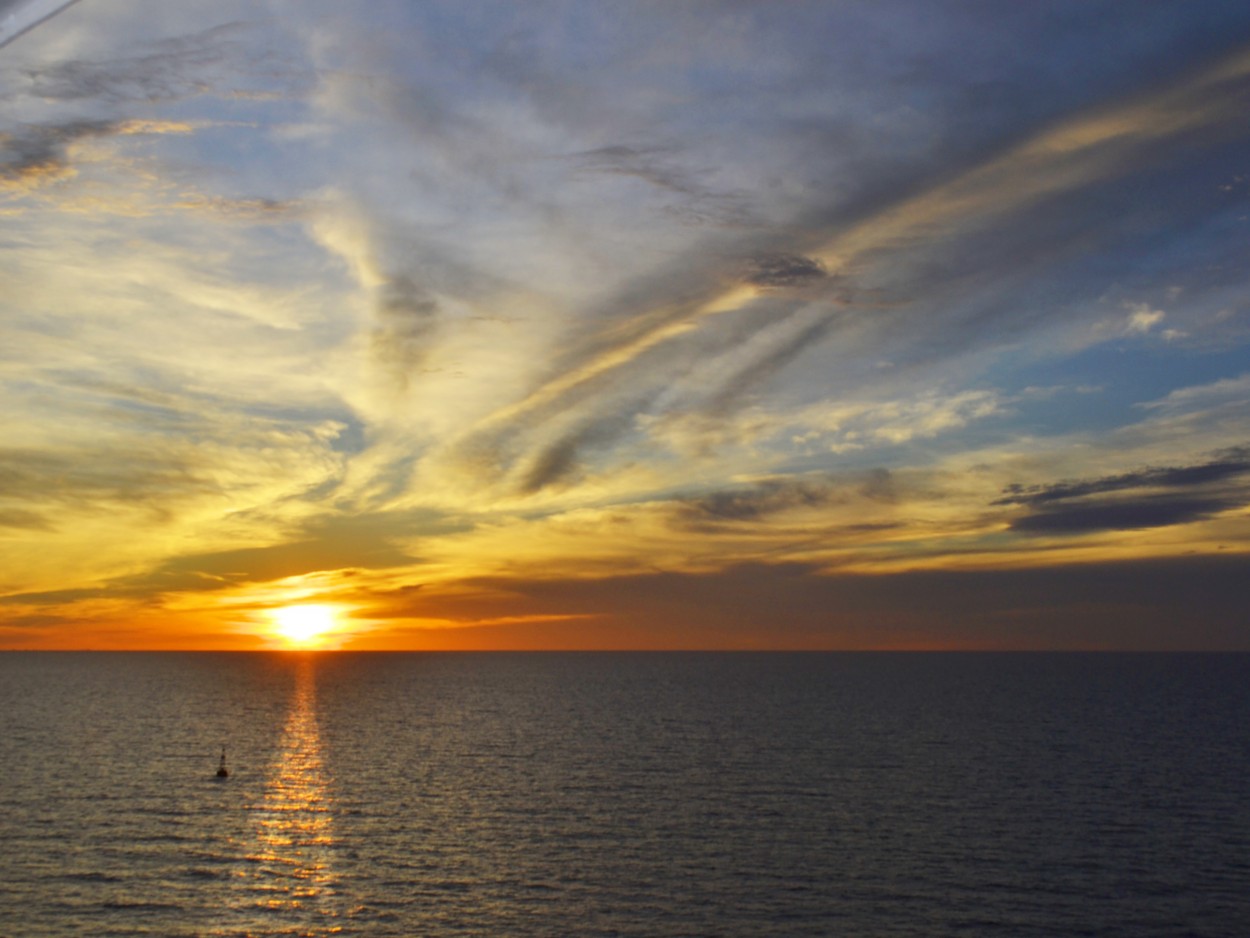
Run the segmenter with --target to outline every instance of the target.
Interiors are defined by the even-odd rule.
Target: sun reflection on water
[[[338,933],[339,908],[334,863],[333,801],[323,760],[317,716],[314,664],[308,660],[298,663],[295,690],[280,744],[279,755],[269,770],[262,801],[253,805],[255,836],[245,873],[255,910],[274,913],[272,924],[298,925],[313,929],[299,932],[308,935]]]

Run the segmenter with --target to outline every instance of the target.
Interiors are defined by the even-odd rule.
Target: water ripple
[[[422,655],[0,655],[0,715],[15,731],[0,734],[6,777],[0,798],[0,935],[320,936],[599,935],[1191,935],[1243,937],[1250,912],[1250,819],[1243,788],[1250,771],[1250,659],[1246,656]],[[211,778],[221,744],[227,744],[233,775],[224,783]]]

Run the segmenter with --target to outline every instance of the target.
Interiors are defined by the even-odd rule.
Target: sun
[[[306,604],[285,606],[270,610],[268,614],[274,622],[274,631],[290,645],[299,648],[319,648],[337,625],[336,613],[334,607],[318,604]]]

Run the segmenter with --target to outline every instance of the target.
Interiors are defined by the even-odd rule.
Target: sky
[[[1250,649],[1250,63],[1250,5],[1223,2],[896,0],[612,2],[109,0],[3,0],[0,16],[56,13],[0,49],[0,648],[254,649],[300,644],[349,649]]]

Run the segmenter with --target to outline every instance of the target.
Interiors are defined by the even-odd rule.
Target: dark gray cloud
[[[229,64],[256,64],[256,56],[246,54],[242,40],[250,29],[244,23],[222,24],[196,33],[145,44],[143,54],[106,60],[66,60],[53,62],[25,70],[27,93],[46,100],[66,102],[87,101],[109,103],[142,101],[157,102],[181,99],[208,91],[221,76],[219,67]]]
[[[746,278],[748,282],[760,286],[777,288],[803,286],[824,279],[828,274],[818,260],[799,255],[778,254],[762,256],[754,260],[753,266]]]
[[[666,148],[637,148],[621,145],[613,145],[577,154],[582,167],[587,170],[616,175],[635,177],[652,185],[678,194],[698,196],[704,193],[703,187],[694,182],[690,173],[678,167],[672,160],[674,150]]]
[[[793,509],[816,508],[847,503],[858,497],[893,504],[899,497],[896,481],[887,469],[879,468],[869,471],[865,480],[856,487],[856,477],[829,474],[764,479],[752,485],[725,489],[678,501],[673,523],[690,531],[713,533],[726,523],[749,523],[764,520],[773,515]],[[886,521],[844,525],[828,529],[825,534],[859,535],[900,528],[901,522]]]
[[[1184,488],[1207,485],[1250,473],[1250,445],[1221,450],[1211,461],[1190,466],[1170,467],[1155,467],[1091,480],[1069,481],[1034,486],[1010,485],[1005,490],[1005,496],[992,503],[997,505],[1018,504],[1038,506],[1051,502],[1138,488]]]
[[[597,438],[606,438],[606,433],[599,431],[592,425],[562,438],[555,443],[539,451],[533,464],[521,482],[519,488],[523,493],[532,494],[563,480],[573,475],[578,466],[578,451],[585,444]]]
[[[749,487],[715,492],[684,503],[684,515],[690,520],[752,521],[768,515],[798,507],[815,507],[825,504],[835,497],[835,488],[829,480],[768,479]]]
[[[122,122],[99,120],[76,120],[61,123],[23,126],[11,132],[0,134],[0,188],[24,188],[36,186],[61,177],[70,170],[67,149],[76,141],[88,138],[106,136],[116,132]]]
[[[623,145],[611,145],[575,155],[583,171],[634,178],[677,198],[663,210],[684,223],[736,227],[751,224],[753,220],[745,193],[719,189],[703,181],[711,174],[710,170],[693,169],[683,164],[681,151],[664,147],[647,147],[639,148]]]
[[[1180,524],[1204,519],[1250,502],[1250,493],[1240,486],[1227,484],[1250,472],[1250,447],[1240,446],[1221,451],[1206,462],[1188,466],[1155,467],[1094,479],[1061,482],[1034,486],[1012,485],[994,505],[1025,505],[1030,512],[1012,522],[1011,529],[1031,533],[1084,533],[1102,530],[1131,530]]]
[[[1098,501],[1046,508],[1012,521],[1011,529],[1031,533],[1075,534],[1106,530],[1129,530],[1167,526],[1206,519],[1220,512],[1246,503],[1248,497],[1200,498],[1172,496],[1152,496],[1109,501]]]
[[[7,189],[20,193],[56,182],[73,174],[74,168],[69,151],[77,141],[120,135],[189,132],[190,128],[183,124],[124,120],[78,119],[64,122],[19,125],[6,132],[0,132],[0,191]],[[174,204],[177,208],[212,214],[222,218],[250,223],[281,223],[296,217],[302,206],[298,200],[213,196],[198,194],[188,194]]]
[[[429,353],[432,337],[439,314],[439,304],[412,276],[398,275],[389,280],[381,289],[375,307],[376,322],[371,338],[371,346],[375,357],[385,370],[389,378],[401,389],[406,389],[413,373],[421,367]]]
[[[519,486],[521,492],[532,494],[550,486],[569,481],[577,477],[582,467],[582,460],[585,453],[608,445],[632,429],[635,410],[630,409],[617,414],[588,420],[555,441],[538,449]]]
[[[899,493],[897,481],[889,469],[882,467],[877,467],[869,471],[868,476],[859,490],[861,495],[878,502],[887,503],[894,503],[899,497]]]

